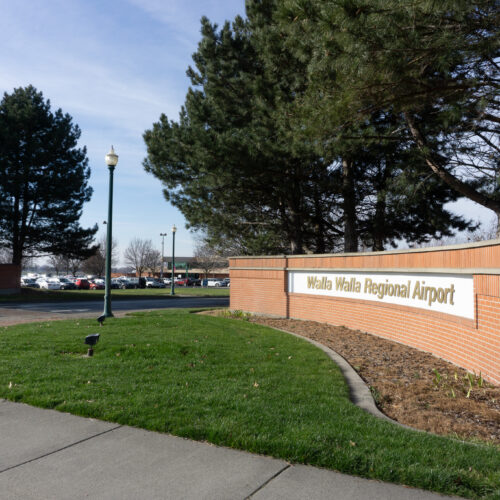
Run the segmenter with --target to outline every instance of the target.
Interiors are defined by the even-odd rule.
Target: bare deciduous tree
[[[140,277],[142,276],[142,273],[148,268],[147,262],[148,256],[153,249],[151,240],[145,240],[138,238],[134,238],[126,249],[124,253],[124,257],[126,264],[133,266]]]
[[[152,249],[146,254],[145,262],[146,268],[152,273],[153,277],[161,265],[161,254],[158,250],[154,249]]]
[[[218,268],[227,266],[227,260],[223,257],[210,245],[206,241],[200,240],[197,244],[195,248],[194,254],[195,260],[195,265],[200,268],[204,270],[205,277],[207,277],[210,272]]]
[[[62,273],[69,273],[69,260],[67,257],[60,255],[51,255],[48,260],[51,267],[57,276]]]
[[[106,237],[104,234],[98,241],[99,246],[95,255],[84,261],[82,265],[83,270],[88,274],[99,276],[104,276],[106,259]],[[115,266],[118,259],[118,248],[117,250],[118,242],[113,238],[111,248],[111,267]]]

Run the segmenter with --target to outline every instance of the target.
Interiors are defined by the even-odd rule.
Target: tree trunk
[[[304,245],[303,228],[302,199],[302,190],[300,170],[300,165],[292,165],[287,172],[287,178],[290,179],[289,184],[286,188],[286,202],[287,212],[286,216],[287,222],[290,251],[292,255],[303,253],[303,243]]]
[[[326,253],[325,230],[324,226],[324,222],[322,210],[322,205],[318,189],[315,189],[314,196],[314,202],[315,212],[314,216],[315,222],[314,228],[315,232],[316,247],[314,251],[320,254]]]
[[[14,200],[14,210],[12,224],[12,264],[21,265],[23,257],[23,236],[21,233],[21,228],[20,197],[17,193]]]
[[[375,217],[373,231],[373,251],[384,251],[384,234],[386,202],[385,197],[385,193],[379,191],[377,194],[377,198],[375,212]]]
[[[302,221],[300,215],[296,212],[294,208],[291,208],[290,221],[290,230],[289,234],[290,246],[290,250],[292,255],[302,253],[303,240],[302,235]]]
[[[356,206],[353,170],[352,162],[343,158],[342,163],[342,177],[343,181],[342,185],[342,189],[344,216],[344,250],[346,253],[358,251],[358,238],[356,232]]]

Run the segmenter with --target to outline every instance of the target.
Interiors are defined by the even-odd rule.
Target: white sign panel
[[[387,273],[290,271],[288,275],[288,292],[296,293],[367,300],[413,307],[474,319],[474,298],[473,279],[472,275],[409,273],[405,274]]]

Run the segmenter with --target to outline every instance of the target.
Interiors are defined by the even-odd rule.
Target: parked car
[[[181,277],[183,278],[178,278],[175,280],[175,284],[178,286],[191,286],[193,285],[195,280],[191,278]]]
[[[163,278],[163,282],[166,286],[170,286],[172,282],[171,279],[172,278]]]
[[[207,286],[210,287],[224,287],[228,285],[221,279],[213,278],[209,278],[207,281]]]
[[[60,290],[61,288],[61,284],[59,280],[54,278],[40,278],[36,281],[41,289],[54,290]]]
[[[75,284],[78,289],[82,289],[89,290],[90,288],[90,284],[88,280],[84,278],[77,278],[75,282]]]
[[[120,279],[123,281],[127,282],[128,285],[127,288],[145,288],[146,286],[146,278],[142,277],[122,277],[118,279]]]
[[[105,284],[104,280],[99,279],[96,279],[89,281],[91,290],[100,290],[105,289]]]
[[[166,284],[154,278],[148,277],[146,278],[145,279],[145,284],[146,288],[165,288]]]
[[[123,284],[121,280],[117,278],[113,278],[111,279],[110,288],[113,289],[119,289],[123,287]]]
[[[74,290],[78,288],[76,284],[74,282],[67,278],[62,277],[58,279],[61,285],[61,289],[64,290]]]
[[[117,282],[119,283],[119,288],[124,289],[132,289],[137,288],[137,285],[132,281],[128,278],[117,278]]]
[[[36,279],[27,277],[22,277],[21,280],[21,286],[29,287],[34,288],[40,288],[40,286],[37,282]]]

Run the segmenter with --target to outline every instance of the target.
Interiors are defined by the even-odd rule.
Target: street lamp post
[[[175,234],[177,230],[175,224],[172,228],[172,236],[173,240],[172,247],[172,265],[171,284],[171,296],[175,295]]]
[[[113,317],[111,306],[111,264],[112,242],[112,216],[113,194],[113,177],[114,169],[118,162],[118,155],[116,155],[112,145],[110,152],[106,155],[105,160],[109,170],[109,187],[108,208],[107,229],[106,244],[105,285],[104,308],[103,317]]]
[[[167,236],[167,233],[160,233],[160,235],[162,238],[162,247],[161,260],[161,264],[160,279],[163,280],[164,259],[164,237]]]

